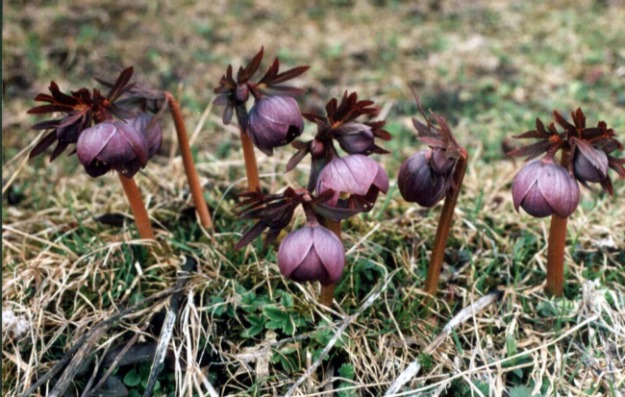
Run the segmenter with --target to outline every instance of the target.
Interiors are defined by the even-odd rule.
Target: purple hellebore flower
[[[144,136],[131,125],[124,122],[107,120],[82,131],[77,142],[77,156],[88,174],[93,177],[98,177],[113,169],[128,177],[132,177],[138,170],[146,165],[148,157],[148,144]]]
[[[367,156],[359,154],[355,154],[344,157],[336,158],[328,163],[321,171],[318,176],[316,189],[319,196],[331,188],[334,192],[333,196],[324,203],[332,207],[361,208],[365,212],[370,210],[375,202],[380,191],[387,193],[389,186],[388,177],[384,169],[374,160]],[[344,198],[344,194],[350,196]]]
[[[287,235],[281,243],[278,252],[278,264],[282,275],[297,282],[312,281],[318,281],[323,285],[333,284],[339,281],[343,273],[345,262],[344,248],[339,238],[330,230],[317,224],[309,224]]]
[[[375,147],[374,138],[375,138],[371,127],[365,124],[356,122],[349,122],[340,126],[334,131],[334,135],[342,149],[351,154],[363,154],[370,153]]]
[[[153,157],[157,153],[161,146],[162,142],[162,130],[158,121],[154,122],[150,127],[150,124],[153,120],[153,116],[143,112],[133,118],[126,121],[127,123],[134,127],[136,131],[140,132],[143,135],[147,142],[148,148],[148,159]]]
[[[573,161],[573,167],[574,175],[582,182],[600,182],[607,178],[608,171],[608,157],[605,151],[593,147],[588,143],[578,141]]]
[[[273,155],[273,148],[286,145],[292,141],[301,134],[304,126],[304,122],[298,106],[297,102],[294,98],[286,96],[267,96],[257,100],[249,112],[249,120],[247,132],[256,147],[264,153],[268,155]]]
[[[444,198],[451,182],[451,168],[447,167],[447,160],[441,156],[437,157],[432,150],[419,150],[402,164],[397,177],[399,190],[405,200],[409,202],[415,202],[420,205],[427,208],[432,207]],[[444,174],[433,171],[436,169],[448,171]],[[438,157],[439,161],[432,161]],[[437,163],[437,167],[433,166]]]
[[[552,158],[547,157],[540,160],[532,161],[523,167],[514,178],[512,185],[513,204],[518,212],[520,206],[529,214],[536,217],[543,217],[555,214],[563,218],[570,216],[575,210],[579,202],[580,190],[576,180],[565,168],[554,163]]]

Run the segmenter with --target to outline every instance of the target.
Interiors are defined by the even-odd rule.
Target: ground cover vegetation
[[[270,2],[90,1],[77,2],[18,1],[4,4],[3,47],[3,322],[2,395],[312,395],[398,395],[479,396],[622,395],[625,387],[625,192],[616,159],[623,151],[608,139],[588,145],[573,132],[589,127],[583,138],[592,140],[611,128],[622,143],[625,124],[625,17],[623,1],[487,2],[325,1],[309,5]],[[160,132],[147,119],[137,121],[142,137],[118,128],[90,133],[129,136],[137,143],[126,164],[111,167],[135,179],[155,237],[142,240],[117,177],[102,170],[99,147],[68,156],[78,142],[71,131],[53,134],[31,126],[53,118],[26,113],[56,85],[63,93],[96,86],[105,98],[131,65],[133,83],[158,90],[144,97],[142,112],[159,120]],[[570,170],[580,184],[578,204],[554,204],[549,193],[540,202],[524,169],[551,164],[525,163],[523,144],[550,150],[551,121],[562,131],[572,131],[560,148],[571,153]],[[555,214],[565,218],[563,280],[562,297],[545,293],[551,224],[540,216]],[[333,196],[338,182],[323,165],[352,168],[353,164],[379,164],[388,181],[375,171],[362,198]],[[264,54],[252,83],[282,83],[280,73],[291,70],[288,96],[238,90],[237,68],[253,62],[261,47]],[[432,197],[402,196],[418,175],[397,176],[413,162],[426,163],[437,172]],[[457,190],[440,270],[428,271],[442,211]],[[261,126],[251,139],[261,193],[249,192],[249,151],[239,129],[251,120]],[[287,254],[302,246],[327,248],[304,266]],[[192,163],[211,222],[196,210],[197,190],[187,176]],[[450,179],[461,157],[466,163],[461,188]],[[354,118],[342,117],[342,102],[365,111]],[[189,154],[180,148],[181,118],[188,129]],[[453,148],[438,144],[446,125],[453,134]],[[286,103],[286,123],[274,123],[273,111]],[[362,211],[346,214],[332,206],[343,201]],[[272,143],[261,130],[273,129],[285,136]],[[534,142],[509,138],[533,130]],[[266,211],[277,201],[289,216]],[[316,280],[322,283],[296,283],[283,276]],[[165,110],[180,111],[180,119],[163,117]],[[278,56],[281,68],[266,74]],[[225,72],[233,64],[233,87]],[[428,118],[442,133],[428,131]],[[305,120],[295,117],[294,106],[300,108]],[[32,149],[46,154],[28,159]],[[249,98],[245,113],[239,108]]]

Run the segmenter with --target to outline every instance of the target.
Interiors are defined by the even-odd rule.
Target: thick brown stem
[[[133,178],[128,178],[120,174],[118,174],[121,184],[130,204],[141,239],[154,239],[154,235],[148,214],[146,210],[139,190]]]
[[[551,219],[548,241],[547,264],[547,278],[546,289],[547,293],[557,297],[563,295],[564,289],[564,259],[566,238],[567,224],[568,218],[561,218],[556,214],[552,214]],[[568,152],[563,150],[561,157],[561,165],[568,169],[569,161]]]
[[[425,291],[431,295],[435,295],[438,288],[438,284],[443,262],[446,244],[452,223],[454,211],[460,191],[465,173],[467,162],[466,156],[459,159],[454,172],[453,177],[455,188],[450,188],[448,192],[441,212],[427,273],[425,287]]]
[[[565,245],[567,225],[568,218],[562,218],[555,214],[552,214],[548,242],[547,265],[547,278],[546,289],[548,293],[554,296],[562,296],[564,287],[564,263]]]
[[[321,289],[319,299],[319,303],[325,306],[330,307],[333,301],[334,291],[337,284],[330,284],[326,286],[321,285]],[[324,223],[326,227],[330,229],[340,240],[341,238],[341,221],[334,221],[330,219],[326,219]]]
[[[165,94],[175,126],[181,154],[185,171],[197,212],[202,226],[206,228],[213,228],[213,224],[211,218],[209,210],[204,198],[201,185],[196,170],[192,155],[184,122],[181,113],[179,105],[171,93],[166,92]]]
[[[241,140],[248,182],[248,188],[250,192],[254,192],[260,189],[260,184],[257,164],[253,144],[249,136],[241,129]]]

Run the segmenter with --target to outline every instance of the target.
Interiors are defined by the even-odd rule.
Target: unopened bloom
[[[376,161],[365,155],[355,154],[344,157],[334,159],[323,168],[319,174],[316,188],[319,195],[330,189],[334,191],[333,196],[325,203],[332,207],[357,208],[362,208],[362,211],[369,211],[375,202],[380,191],[387,193],[389,186],[389,181],[386,172]]]
[[[334,130],[333,134],[336,139],[343,150],[350,154],[367,154],[372,152],[377,147],[374,141],[375,137],[371,126],[362,123],[354,122],[348,122],[339,127]]]
[[[573,161],[573,170],[576,177],[582,182],[602,182],[607,176],[609,163],[608,160],[608,156],[603,150],[595,148],[589,144],[582,142],[582,145],[578,142]]]
[[[93,177],[98,177],[113,169],[128,177],[132,177],[138,170],[146,165],[148,157],[148,144],[144,136],[131,125],[125,122],[107,120],[85,130],[80,134],[77,144],[77,154],[80,161],[89,175]]]
[[[451,182],[450,172],[451,168],[447,167],[445,159],[441,158],[437,161],[431,161],[435,158],[432,150],[419,150],[401,165],[398,175],[398,186],[403,198],[409,202],[415,202],[420,205],[427,208],[431,207],[444,198]],[[435,172],[435,168],[441,171],[446,170],[446,173]]]
[[[162,130],[158,121],[154,121],[154,116],[142,112],[134,118],[128,120],[127,123],[133,126],[135,130],[141,133],[146,140],[148,147],[148,159],[155,155],[160,148],[162,143]]]
[[[512,184],[513,203],[517,212],[520,206],[529,214],[536,217],[543,217],[555,214],[562,218],[570,216],[575,210],[579,202],[580,190],[575,178],[563,167],[554,163],[552,158],[547,157],[541,160],[536,160],[529,163],[520,170],[515,177]]]
[[[317,224],[310,224],[287,235],[281,243],[278,252],[278,263],[281,274],[288,278],[298,282],[309,281],[319,281],[323,286],[338,282],[342,275],[345,263],[345,257],[344,248],[339,238],[330,230]]]
[[[301,134],[304,126],[304,122],[298,106],[297,102],[294,98],[286,96],[266,96],[257,100],[249,113],[249,122],[247,131],[251,139],[257,148],[267,155],[273,155],[273,148],[286,145],[292,141]]]

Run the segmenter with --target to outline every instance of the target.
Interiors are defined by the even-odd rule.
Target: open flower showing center
[[[365,212],[370,210],[378,197],[380,191],[387,193],[389,186],[389,181],[386,172],[376,161],[364,155],[355,154],[340,158],[336,158],[327,164],[319,174],[316,190],[319,195],[330,189],[334,192],[333,196],[325,203],[329,206],[347,208],[358,208]]]
[[[83,131],[78,139],[77,146],[77,156],[88,174],[93,177],[98,177],[113,169],[128,177],[132,177],[138,170],[146,165],[148,157],[148,144],[144,136],[131,125],[122,121],[115,121],[107,120]]]
[[[547,157],[541,160],[532,161],[523,167],[514,178],[512,186],[513,201],[516,211],[521,207],[532,216],[543,217],[556,214],[562,218],[570,216],[575,210],[579,202],[580,192],[579,186],[574,177],[564,168],[554,163],[552,159]]]
[[[345,263],[344,248],[339,238],[330,230],[317,224],[310,224],[287,235],[280,245],[278,253],[278,264],[282,275],[297,282],[310,281],[319,281],[323,286],[338,282],[342,275]]]

